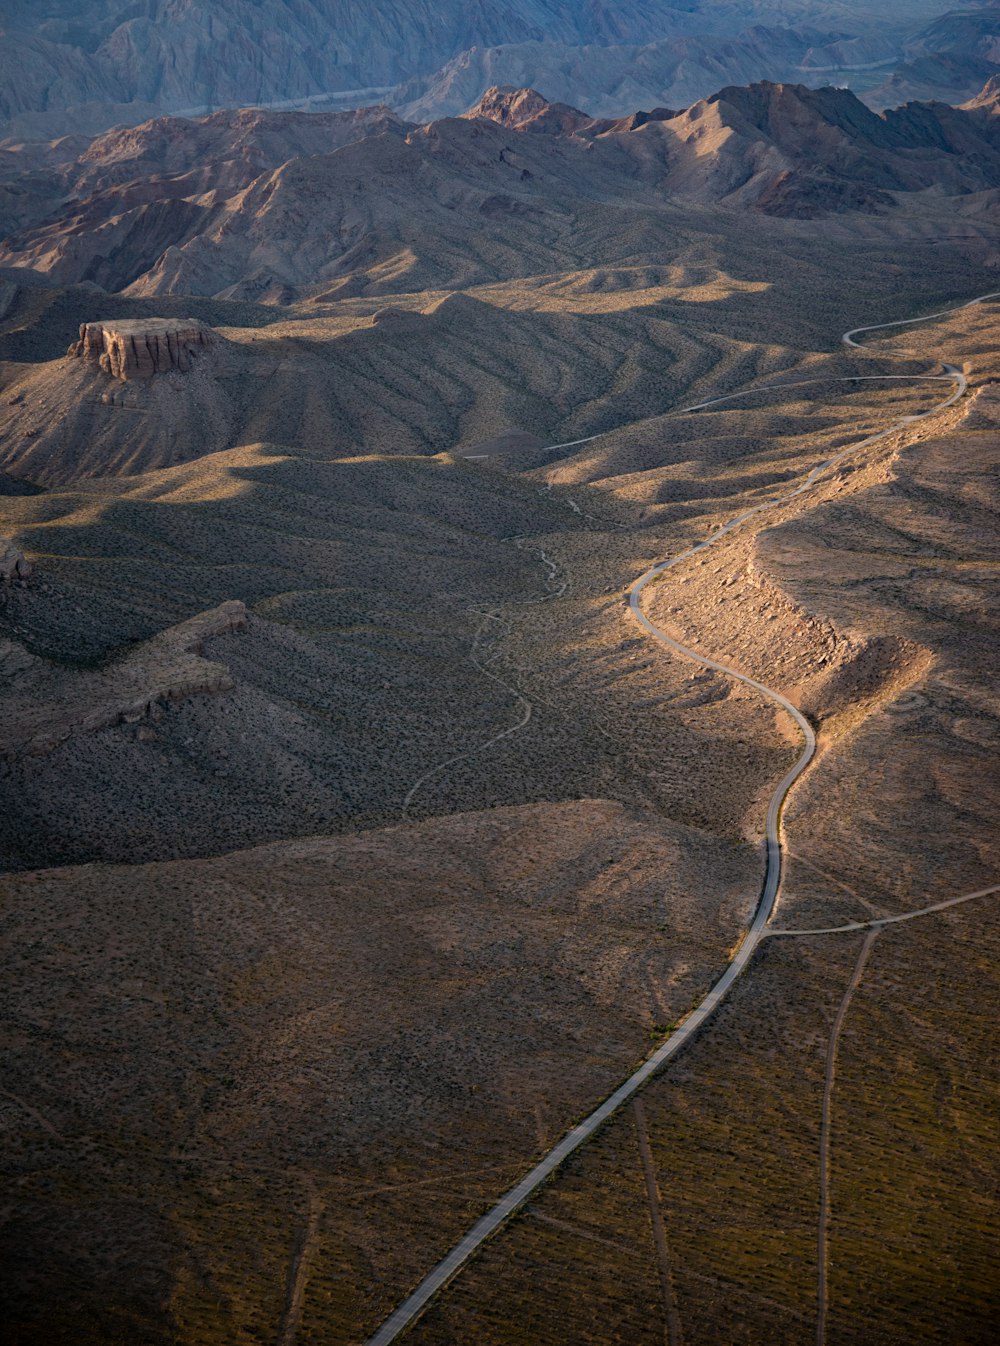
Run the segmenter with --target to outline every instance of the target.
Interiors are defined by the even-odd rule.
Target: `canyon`
[[[725,83],[807,76],[821,84],[830,75],[868,87],[879,82],[878,72],[929,55],[923,77],[982,86],[979,65],[988,49],[977,10],[996,10],[990,0],[972,4],[971,21],[946,17],[942,0],[908,0],[882,11],[856,0],[731,0],[723,6],[703,0],[614,3],[596,0],[582,8],[562,0],[476,0],[475,4],[384,3],[374,8],[357,0],[266,0],[249,6],[234,0],[89,0],[85,16],[65,0],[7,0],[0,51],[0,130],[16,140],[50,138],[142,122],[159,115],[200,113],[253,104],[308,108],[356,106],[373,94],[385,94],[401,108],[424,100],[417,117],[427,119],[461,109],[446,104],[458,91],[471,104],[490,83],[524,82],[542,87],[548,96],[586,104],[588,98],[606,100],[608,115],[622,115],[649,99],[672,106],[706,96]],[[470,70],[481,76],[478,88],[469,85]],[[564,91],[547,82],[570,80]]]

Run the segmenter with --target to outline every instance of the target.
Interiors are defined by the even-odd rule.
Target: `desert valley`
[[[3,1340],[14,1346],[754,1346],[986,1346],[997,1334],[1000,721],[1000,6],[912,2],[890,17],[844,3],[567,5],[558,0],[374,7],[345,0],[62,4],[12,2],[0,20],[0,885]]]

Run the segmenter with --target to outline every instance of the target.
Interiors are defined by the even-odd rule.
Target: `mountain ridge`
[[[763,83],[726,88],[678,113],[663,109],[612,121],[548,100],[534,90],[492,89],[465,115],[413,127],[383,107],[342,114],[240,112],[193,120],[165,119],[98,138],[59,182],[65,204],[53,206],[51,190],[60,170],[40,167],[51,193],[38,192],[38,219],[25,221],[0,246],[0,267],[29,269],[61,285],[87,282],[136,295],[192,294],[277,303],[312,297],[353,278],[369,294],[483,282],[494,273],[486,262],[461,262],[470,213],[482,220],[493,247],[510,250],[505,267],[527,265],[524,245],[544,217],[564,221],[545,246],[553,259],[560,254],[559,234],[583,203],[603,202],[607,212],[628,207],[654,214],[681,204],[727,206],[794,218],[892,211],[905,195],[928,190],[969,197],[969,213],[978,195],[1000,188],[1000,130],[988,93],[966,107],[915,103],[877,116],[849,90]]]
[[[618,107],[601,110],[619,116],[628,103],[688,101],[731,79],[789,76],[793,68],[775,66],[769,53],[751,37],[743,54],[730,44],[734,33],[760,25],[808,30],[814,39],[796,39],[805,63],[838,66],[845,61],[882,59],[896,51],[915,28],[940,14],[936,0],[906,0],[891,13],[874,11],[859,0],[730,0],[722,9],[708,0],[590,0],[584,7],[567,0],[406,0],[388,0],[374,7],[357,0],[181,0],[90,0],[85,17],[65,0],[7,0],[0,60],[0,120],[17,134],[48,137],[74,130],[96,133],[118,122],[138,123],[158,114],[202,113],[252,102],[278,105],[313,99],[362,103],[414,78],[430,78],[469,50],[503,50],[517,44],[555,45],[538,66],[518,73],[519,82],[539,82],[546,63],[564,65],[586,46],[622,50],[664,41],[682,44],[675,55],[653,58],[661,88],[648,82],[623,86]],[[688,83],[682,94],[665,98],[662,81],[679,60]],[[463,90],[466,103],[503,76]],[[420,110],[417,120],[459,110],[454,106]],[[690,81],[700,63],[707,70],[699,83]]]

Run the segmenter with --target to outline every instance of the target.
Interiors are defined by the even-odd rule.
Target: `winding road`
[[[640,602],[645,589],[669,570],[710,547],[751,517],[794,501],[841,462],[913,423],[951,407],[967,392],[967,377],[954,365],[944,364],[942,374],[911,376],[954,384],[952,394],[927,412],[902,417],[887,428],[846,447],[811,470],[798,486],[742,512],[702,541],[674,557],[655,564],[635,581],[629,593],[630,613],[647,634],[665,648],[705,668],[719,672],[751,688],[789,715],[802,737],[802,751],[772,792],[766,816],[766,862],[763,888],[750,925],[729,965],[701,1002],[670,1035],[617,1089],[567,1134],[467,1232],[369,1339],[367,1346],[389,1346],[413,1323],[432,1299],[531,1196],[543,1186],[570,1155],[585,1143],[700,1031],[749,964],[766,932],[780,884],[782,868],[780,829],[781,810],[793,785],[800,779],[815,755],[817,738],[810,723],[786,696],[728,665],[681,644],[659,629],[644,613]],[[903,327],[944,317],[1000,296],[994,291],[949,310],[914,319],[855,328],[843,335],[842,344],[856,349],[858,334]],[[743,395],[786,390],[787,384],[753,388],[684,409],[688,413]],[[600,437],[594,435],[551,448],[573,447]]]

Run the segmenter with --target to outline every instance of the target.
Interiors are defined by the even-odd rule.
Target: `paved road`
[[[793,501],[839,463],[895,433],[912,422],[950,407],[967,392],[967,378],[954,365],[944,365],[942,375],[928,376],[954,383],[954,392],[945,400],[920,416],[906,415],[885,429],[847,447],[813,469],[798,486],[745,511],[685,552],[652,566],[631,586],[629,607],[635,620],[658,643],[703,667],[720,672],[752,688],[788,714],[802,735],[803,745],[799,757],[777,785],[770,799],[766,821],[766,865],[763,889],[748,931],[728,967],[698,1006],[631,1076],[569,1133],[470,1229],[458,1244],[428,1274],[373,1335],[366,1346],[390,1346],[420,1314],[437,1292],[455,1276],[472,1255],[553,1175],[567,1157],[587,1141],[667,1063],[698,1032],[751,961],[771,916],[781,877],[780,813],[787,795],[813,759],[816,746],[815,734],[807,719],[785,696],[722,662],[707,657],[678,642],[656,627],[643,613],[640,599],[645,588],[673,567],[708,548],[751,517]],[[924,318],[852,329],[841,338],[845,345],[859,347],[854,338],[860,333],[910,325],[955,312],[999,296],[1000,292],[979,297],[954,309]],[[596,435],[553,448],[592,442]]]
[[[850,347],[861,348],[861,344],[853,339],[859,334],[910,326],[948,316],[979,305],[990,300],[1000,298],[1000,290],[979,296],[963,304],[938,312],[911,319],[858,327],[844,334],[841,341]],[[911,352],[887,352],[896,354],[909,355]]]

